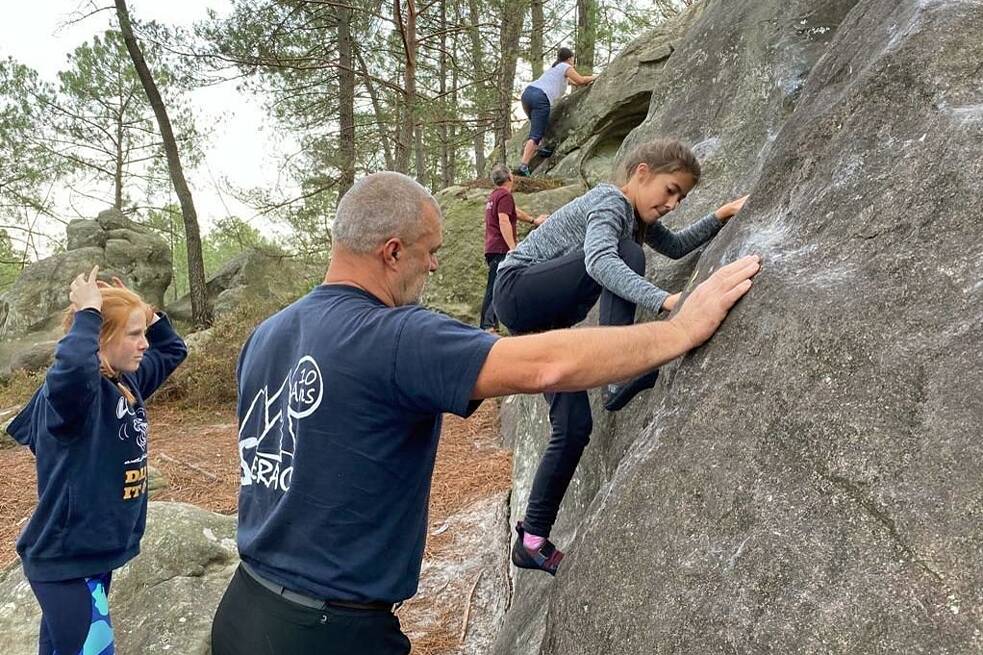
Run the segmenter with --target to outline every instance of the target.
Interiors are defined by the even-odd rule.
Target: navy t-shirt
[[[389,307],[367,292],[347,285],[320,285],[303,298],[261,323],[245,344],[238,363],[240,486],[238,544],[242,558],[262,575],[288,588],[324,599],[399,602],[416,593],[426,536],[429,492],[443,412],[467,416],[480,404],[470,399],[477,376],[496,337],[418,306]]]

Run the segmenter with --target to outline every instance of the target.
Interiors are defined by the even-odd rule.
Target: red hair
[[[106,345],[119,338],[125,329],[134,310],[143,311],[148,326],[155,315],[153,307],[143,301],[137,293],[125,288],[110,287],[112,288],[100,288],[102,299],[101,313],[103,320],[99,340],[99,348],[100,372],[106,377],[115,381],[119,374],[111,366],[102,353]],[[74,319],[75,311],[70,307],[66,312],[63,324],[66,332],[70,329]],[[132,405],[136,400],[131,390],[120,382],[116,382],[121,392]]]

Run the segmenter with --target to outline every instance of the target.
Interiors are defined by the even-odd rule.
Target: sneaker
[[[516,175],[523,177],[529,177],[531,174],[529,167],[525,164],[521,164],[512,172]]]
[[[548,146],[540,146],[536,151],[539,156],[543,158],[550,158],[554,154],[554,150]]]
[[[652,388],[656,383],[658,375],[657,369],[625,383],[619,384],[610,384],[605,386],[602,392],[602,399],[604,408],[609,411],[614,412],[623,408],[641,391]]]
[[[511,558],[513,564],[519,568],[541,570],[555,576],[559,565],[564,556],[563,552],[557,549],[549,540],[545,541],[539,549],[534,551],[525,547],[523,541],[524,529],[521,521],[516,524],[516,530],[518,537],[512,549]]]

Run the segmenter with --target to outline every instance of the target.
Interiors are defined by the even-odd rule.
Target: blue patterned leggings
[[[115,655],[115,650],[112,626],[109,614],[108,596],[111,578],[111,571],[97,576],[52,582],[29,581],[42,610],[39,638],[39,655]]]

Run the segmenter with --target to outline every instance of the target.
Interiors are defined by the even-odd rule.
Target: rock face
[[[963,653],[983,651],[983,443],[979,439],[983,416],[983,192],[983,3],[969,1],[875,0],[809,2],[709,1],[664,65],[646,120],[627,137],[621,151],[654,135],[674,135],[696,144],[704,164],[704,181],[679,210],[676,224],[688,223],[730,195],[752,193],[745,210],[697,257],[656,271],[699,282],[718,266],[748,252],[762,253],[765,265],[754,287],[708,344],[664,368],[658,387],[615,416],[595,410],[595,433],[552,536],[569,553],[557,578],[521,572],[515,579],[515,599],[494,652],[551,654],[700,652]],[[507,403],[504,422],[516,449],[515,512],[520,512],[547,431],[543,401],[524,397]]]
[[[164,292],[171,280],[171,259],[167,244],[149,229],[125,218],[119,211],[112,209],[101,212],[95,220],[75,220],[67,228],[67,251],[41,260],[27,267],[13,285],[0,296],[0,336],[7,341],[49,329],[60,320],[60,313],[68,304],[68,288],[71,281],[81,272],[89,270],[97,264],[107,279],[114,274],[151,304],[162,306]]]
[[[101,278],[108,280],[115,275],[154,306],[162,306],[164,293],[171,280],[172,269],[169,249],[165,241],[148,229],[126,218],[117,209],[102,211],[95,220],[74,220],[67,226],[67,248],[65,252],[53,255],[28,266],[10,288],[0,295],[0,378],[15,370],[38,370],[50,364],[55,343],[63,334],[60,326],[63,311],[68,305],[68,290],[70,282],[80,273],[99,265]]]
[[[207,296],[216,316],[222,316],[248,303],[261,302],[277,303],[282,306],[311,286],[304,273],[287,255],[253,249],[248,249],[227,262],[206,282]],[[186,295],[165,308],[169,315],[179,320],[188,321],[192,319],[190,295]]]
[[[238,563],[235,545],[235,519],[179,503],[151,502],[149,506],[147,528],[140,555],[114,574],[110,596],[110,606],[118,652],[157,655],[176,653],[207,655],[212,617],[220,599]],[[0,577],[0,632],[7,655],[34,655],[37,651],[37,639],[40,609],[20,567],[16,566]]]
[[[428,284],[424,300],[425,304],[466,322],[477,323],[487,278],[487,267],[484,257],[484,221],[485,203],[492,189],[480,188],[450,187],[435,194],[444,215],[444,245],[439,254],[439,266]],[[550,213],[584,192],[585,188],[579,184],[570,184],[558,188],[531,192],[515,192],[514,196],[517,206],[533,216],[543,213]],[[519,222],[520,240],[528,231],[528,224]]]

